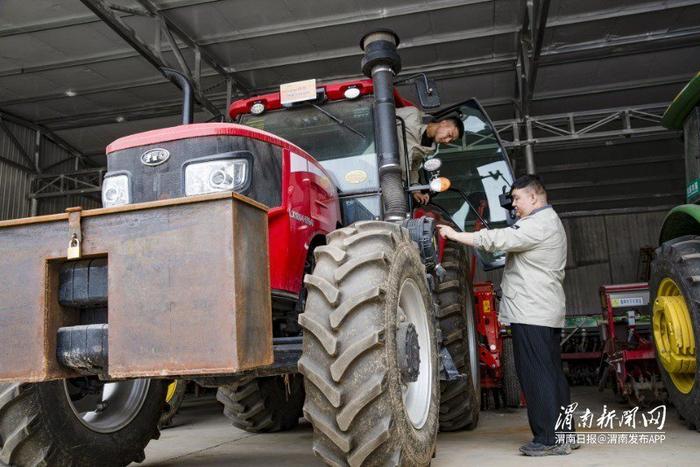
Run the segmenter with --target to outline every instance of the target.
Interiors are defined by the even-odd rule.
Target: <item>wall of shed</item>
[[[0,220],[27,217],[31,215],[31,200],[29,196],[32,187],[33,169],[12,140],[4,131],[0,130],[0,188]],[[43,172],[57,174],[70,172],[75,169],[75,160],[72,155],[49,139],[42,136],[40,140],[40,167],[49,169]],[[95,199],[82,196],[43,198],[38,201],[38,214],[50,214],[64,211],[68,207],[81,205],[85,208],[95,208],[100,206],[99,193]],[[4,123],[28,156],[33,160],[35,151],[36,130],[4,120]],[[6,162],[2,158],[27,167],[26,171]],[[60,164],[54,165],[61,161],[66,161]]]
[[[14,166],[0,158],[0,220],[30,216],[31,204],[29,197],[32,175],[31,167],[24,170]],[[4,131],[0,130],[0,156],[17,164],[27,166],[28,162],[23,156],[12,140]],[[34,152],[35,131],[9,122],[3,121],[20,144],[31,157]]]
[[[567,300],[567,314],[573,315],[599,312],[601,307],[598,292],[600,285],[639,282],[639,249],[645,246],[657,246],[658,234],[667,210],[661,210],[620,214],[562,216],[568,239],[568,252],[566,274],[564,286]],[[496,284],[501,280],[501,270],[488,273],[478,272],[476,280],[492,280]]]

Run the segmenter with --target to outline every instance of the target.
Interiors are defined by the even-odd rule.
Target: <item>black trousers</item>
[[[570,394],[569,387],[562,369],[560,347],[561,329],[542,326],[513,323],[511,326],[516,372],[526,400],[529,425],[534,436],[533,441],[547,445],[555,445],[555,425],[561,408],[570,405]]]

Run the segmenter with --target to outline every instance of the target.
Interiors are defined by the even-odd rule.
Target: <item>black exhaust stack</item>
[[[379,160],[379,172],[384,204],[384,221],[401,221],[405,219],[408,209],[406,197],[403,187],[397,134],[396,113],[393,90],[393,77],[401,71],[401,60],[396,49],[399,43],[399,37],[392,30],[379,30],[366,34],[361,40],[360,45],[365,53],[362,62],[362,72],[373,80],[374,92],[375,144]]]
[[[193,123],[193,108],[192,104],[193,98],[193,90],[192,85],[187,77],[182,73],[173,69],[163,67],[165,68],[161,68],[161,72],[181,89],[183,93],[182,120],[182,125],[187,125]]]

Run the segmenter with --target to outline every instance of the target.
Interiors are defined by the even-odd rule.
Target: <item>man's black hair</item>
[[[513,183],[511,187],[511,194],[514,189],[521,189],[529,187],[539,194],[544,193],[545,189],[544,185],[540,177],[536,175],[527,174],[520,177],[516,179]]]
[[[458,130],[458,139],[460,139],[461,140],[464,134],[464,127],[463,123],[461,119],[455,116],[451,116],[444,118],[440,119],[440,121],[449,121],[453,123],[454,125]]]

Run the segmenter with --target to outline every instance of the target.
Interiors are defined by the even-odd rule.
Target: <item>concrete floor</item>
[[[689,430],[680,423],[674,409],[669,409],[664,430],[667,438],[659,445],[587,445],[565,457],[556,456],[545,458],[527,458],[519,454],[518,447],[531,439],[525,409],[482,411],[478,428],[472,432],[442,433],[438,436],[437,456],[431,465],[435,467],[478,465],[500,466],[525,465],[625,466],[640,464],[659,466],[666,465],[698,465],[700,433]],[[311,452],[312,430],[308,423],[304,423],[294,430],[285,433],[256,435],[244,432],[232,427],[222,413],[220,405],[213,400],[188,403],[175,418],[175,426],[162,432],[160,440],[151,442],[146,451],[146,460],[142,466],[234,466],[238,467],[267,466],[319,466],[323,465]],[[627,410],[628,406],[616,402],[610,390],[600,395],[594,388],[573,387],[571,400],[579,403],[579,413],[588,407],[597,417],[602,411],[602,405],[607,404],[608,409]]]

